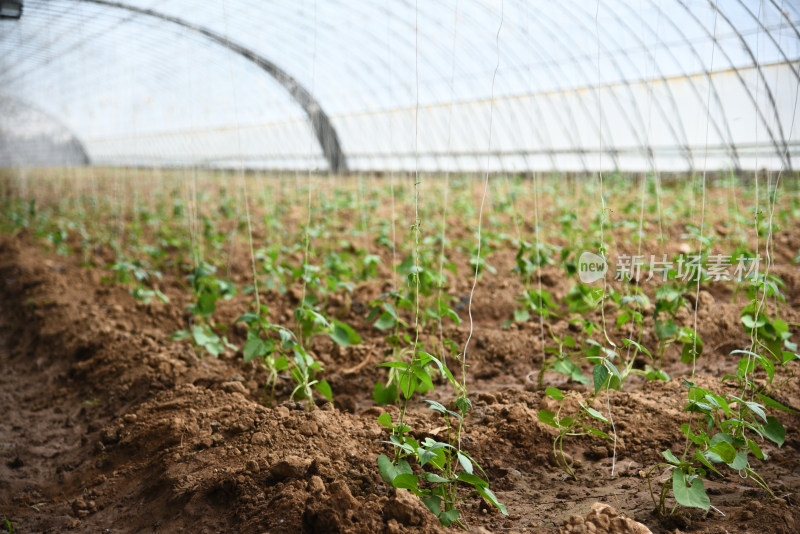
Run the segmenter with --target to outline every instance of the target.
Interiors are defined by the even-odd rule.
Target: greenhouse
[[[224,0],[0,0],[0,368],[5,378],[0,393],[0,524],[10,532],[108,531],[343,532],[798,532],[800,497],[800,174],[800,4],[792,0]]]

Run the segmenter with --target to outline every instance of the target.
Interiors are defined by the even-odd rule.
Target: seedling
[[[172,335],[173,340],[191,339],[197,346],[201,347],[210,354],[216,357],[227,350],[239,350],[236,346],[230,343],[225,336],[219,336],[212,327],[211,318],[216,309],[216,304],[219,299],[230,299],[235,295],[236,289],[233,284],[215,277],[216,267],[205,262],[200,262],[187,277],[191,284],[196,301],[188,306],[185,311],[193,316],[195,321],[190,330],[179,330]]]
[[[459,521],[460,513],[456,506],[459,501],[474,495],[478,495],[507,515],[507,509],[490,490],[486,474],[470,455],[460,448],[460,438],[465,416],[471,407],[463,382],[458,382],[444,363],[428,352],[420,351],[410,363],[398,362],[388,362],[381,365],[400,370],[399,387],[404,401],[398,422],[394,422],[387,412],[378,417],[378,422],[393,432],[388,443],[394,447],[394,460],[381,454],[377,461],[382,478],[394,487],[407,489],[422,499],[427,507],[445,527],[454,523],[464,526]],[[430,372],[433,365],[455,389],[457,395],[454,402],[457,411],[450,410],[437,401],[426,400],[430,408],[440,413],[445,420],[448,440],[444,443],[428,437],[420,442],[408,435],[411,428],[405,425],[405,414],[408,401],[417,390],[433,390],[433,382]],[[463,496],[458,495],[459,482],[471,488],[468,494]],[[414,474],[408,458],[417,462],[422,471],[420,475]],[[435,468],[434,472],[424,470],[429,465]],[[475,467],[483,477],[476,475]]]
[[[613,439],[607,433],[589,424],[594,420],[609,424],[609,420],[601,413],[591,406],[603,386],[608,381],[596,381],[594,394],[588,402],[579,402],[579,411],[572,415],[562,414],[567,400],[577,394],[565,394],[557,388],[551,387],[546,388],[545,394],[559,403],[556,412],[544,409],[539,410],[538,415],[539,421],[558,430],[557,434],[553,441],[552,451],[558,467],[565,472],[568,476],[577,480],[577,476],[568,461],[563,449],[564,439],[569,436],[585,436],[592,435],[609,440]]]
[[[159,280],[163,277],[159,271],[153,270],[144,262],[137,260],[130,262],[123,260],[119,260],[110,268],[114,273],[114,278],[117,282],[127,285],[135,281],[135,287],[130,290],[131,295],[137,300],[146,304],[150,303],[153,297],[164,303],[169,302],[168,297],[161,292],[154,284],[154,280]]]

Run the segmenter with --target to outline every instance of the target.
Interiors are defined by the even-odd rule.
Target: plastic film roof
[[[0,132],[0,164],[40,163],[47,151],[64,160],[63,148],[83,164],[82,149],[93,164],[239,166],[281,169],[329,169],[334,137],[347,170],[423,169],[428,170],[665,170],[789,168],[800,153],[800,127],[795,125],[800,77],[800,4],[786,0],[609,0],[593,1],[473,0],[375,1],[317,0],[251,1],[125,0],[117,3],[80,0],[26,0],[20,20],[0,20]],[[54,143],[24,144],[48,131],[59,132]],[[241,50],[265,60],[282,74],[271,73]]]

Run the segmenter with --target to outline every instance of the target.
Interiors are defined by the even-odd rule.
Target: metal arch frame
[[[64,131],[70,135],[71,139],[70,143],[74,146],[79,155],[82,160],[81,165],[91,165],[91,159],[87,151],[83,142],[80,138],[73,130],[57,117],[19,98],[0,94],[2,98],[26,109],[31,110],[43,116],[64,129]]]
[[[478,131],[476,125],[478,119],[474,113],[458,113],[459,117],[454,118],[455,121],[463,121],[466,126],[471,130]],[[395,32],[397,40],[409,45],[412,41],[407,38],[410,32]],[[466,108],[473,108],[481,106],[479,102],[470,101],[468,102],[454,102],[454,106],[460,106]],[[473,26],[477,25],[477,21],[468,13],[462,13],[463,19]],[[467,41],[464,45],[474,50],[477,56],[481,50],[474,45],[471,41]],[[480,151],[476,151],[474,155],[476,159],[476,165],[480,166],[482,159]],[[444,131],[444,119],[439,119],[434,122],[438,126],[440,130]],[[378,2],[376,6],[379,12],[388,13],[388,11]],[[544,147],[546,146],[541,137],[541,132],[537,129],[535,134]],[[426,56],[419,57],[421,61],[430,63]],[[451,52],[448,48],[442,47],[442,51]],[[553,154],[551,152],[551,161],[555,167],[555,162],[552,158]],[[523,111],[530,117],[530,113],[527,109]],[[498,117],[498,119],[505,121],[505,117]],[[370,33],[374,35],[374,31],[366,30]],[[534,102],[537,107],[538,109],[538,103]],[[471,57],[471,53],[466,55]]]
[[[477,128],[478,120],[477,114],[473,113],[457,113],[460,117],[455,118],[456,121],[463,121],[471,130],[476,132],[485,128]],[[470,100],[466,102],[462,101],[458,102],[453,102],[453,105],[464,109],[479,108],[481,103]],[[461,18],[472,26],[480,26],[475,18],[468,12],[461,12]],[[476,150],[473,156],[475,160],[476,167],[481,167],[483,159],[481,150]],[[463,45],[475,51],[474,54],[477,57],[482,50],[472,42],[468,41]],[[541,132],[535,128],[535,134],[542,146],[546,146],[541,136]],[[553,151],[548,151],[553,166],[556,167]],[[505,117],[498,117],[498,125],[502,120],[505,125]],[[530,119],[531,115],[529,109],[523,111]],[[399,35],[400,39],[405,39],[406,32]],[[541,112],[537,102],[533,101],[540,114]],[[474,57],[473,54],[466,53],[466,57]],[[378,9],[383,12],[387,12],[384,8],[380,7]],[[450,52],[449,50],[443,47],[443,50]],[[459,62],[463,64],[464,60]],[[380,2],[376,5],[380,6]],[[515,55],[512,57],[519,57]]]
[[[328,116],[322,109],[317,101],[310,92],[303,87],[296,79],[272,62],[262,56],[222,35],[202,26],[196,25],[184,20],[152,10],[140,8],[122,3],[104,0],[75,0],[120,9],[170,22],[198,33],[238,54],[252,62],[272,76],[281,86],[285,88],[294,99],[303,109],[308,116],[329,166],[330,171],[336,173],[347,172],[346,157],[342,150],[337,133]]]
[[[622,80],[621,85],[627,93],[631,101],[631,106],[634,110],[640,126],[644,126],[644,120],[637,105],[635,105],[635,99],[631,87],[631,81],[627,80],[613,50],[606,46],[603,39],[599,39],[600,49],[604,52],[607,59],[611,64]],[[642,137],[642,133],[636,127],[632,118],[626,111],[619,98],[613,90],[613,88],[609,87],[609,92],[619,108],[624,119],[633,134],[634,138],[642,148],[642,154],[646,157],[651,157],[651,151],[649,146]],[[576,16],[576,12],[567,8],[565,4],[560,3],[556,4],[561,8],[562,12],[571,17],[582,29],[588,33],[595,33],[595,29],[590,27],[590,25],[582,21]],[[603,84],[598,80],[593,92],[597,93],[597,98],[600,99],[600,91]],[[622,55],[633,65],[634,65],[626,51]],[[583,15],[591,16],[582,9],[578,9],[577,12]],[[614,130],[607,130],[608,133]],[[587,75],[587,80],[590,79]]]
[[[575,120],[565,99],[563,109],[553,110],[555,115],[560,119],[559,122],[565,136],[573,145],[577,147],[577,143],[572,133],[575,128],[570,128],[569,124],[576,124]],[[533,103],[539,116],[544,120],[544,116],[535,95],[531,93],[528,96],[531,103]],[[548,154],[554,167],[557,167],[555,156],[552,145],[552,139],[550,139],[547,148]],[[545,63],[547,58],[540,53],[538,48],[533,47],[533,53]],[[473,102],[467,103],[461,102],[460,106],[480,106],[480,103]],[[474,25],[476,21],[471,15],[465,14],[464,18]],[[538,128],[534,128],[537,138],[543,143],[541,132]],[[548,72],[555,76],[558,74],[547,64]],[[532,35],[529,27],[525,33],[525,35]],[[476,160],[480,168],[483,160]],[[530,112],[526,110],[526,115],[531,118]],[[524,74],[519,74],[521,80]],[[512,98],[505,98],[510,102]],[[582,163],[585,169],[585,160]],[[513,57],[518,58],[515,53]],[[566,97],[562,94],[562,99]]]
[[[794,74],[800,84],[800,71],[798,71],[783,49],[773,36],[771,31],[763,24],[757,14],[753,13],[747,5],[742,0],[738,0],[740,5],[745,9],[772,42],[790,69]],[[758,69],[764,82],[767,93],[773,106],[773,110],[779,130],[783,144],[785,162],[789,171],[791,171],[791,155],[789,154],[788,141],[785,136],[783,130],[775,101],[773,99],[769,86],[766,82],[766,78],[761,71],[761,66],[755,57],[756,62],[755,65]],[[738,31],[737,34],[750,55],[754,57]],[[725,21],[730,25],[726,16]]]
[[[697,16],[685,2],[685,0],[678,0],[678,4],[682,7],[711,40],[730,65],[734,73],[751,101],[769,136],[781,161],[785,162],[786,160],[780,146],[761,109],[755,97],[743,78],[739,69],[734,65],[726,51],[722,46],[718,46],[717,39],[699,19]],[[728,25],[732,27],[742,42],[746,45],[739,32],[727,21]],[[713,10],[722,15],[722,13],[711,4]],[[764,81],[763,74],[759,68],[762,81]],[[788,165],[787,168],[792,169]]]
[[[795,75],[799,82],[800,80],[800,71],[796,69],[792,62],[778,42],[774,37],[771,30],[765,26],[756,13],[753,13],[749,7],[745,4],[743,0],[738,0],[739,4],[744,8],[757,24],[763,32],[775,46],[786,63]],[[796,33],[797,29],[792,26]]]
[[[672,87],[663,72],[652,51],[637,32],[627,23],[622,24],[642,47],[649,60],[654,64],[653,79],[648,81],[650,94],[652,97],[652,81],[657,78],[662,81],[666,90],[676,121],[670,121],[659,99],[655,99],[656,105],[662,117],[672,133],[676,143],[682,148],[689,165],[690,172],[694,167],[694,160],[688,138],[685,125],[682,120]],[[621,6],[627,10],[632,16],[638,18],[641,22],[651,33],[657,36],[657,31],[653,31],[644,17],[638,12],[625,2],[620,2]],[[652,149],[649,128],[645,126],[645,136],[650,151],[651,162],[655,170],[655,160]],[[677,123],[677,127],[683,135],[684,144],[681,146],[675,126],[673,122]],[[664,47],[672,59],[676,59],[670,47]],[[645,70],[641,76],[642,81],[649,79]],[[634,65],[633,61],[627,53],[623,55]]]
[[[719,108],[722,109],[721,99],[711,72],[705,67],[705,63],[680,26],[670,17],[664,15],[660,5],[653,0],[648,0],[651,6],[655,7],[662,16],[662,20],[666,20],[688,46],[688,48],[701,66],[710,86],[711,92],[714,100]],[[731,155],[735,169],[739,171],[741,167],[738,151],[733,140],[733,135],[727,118],[727,114],[721,113],[724,128],[727,135],[729,151]],[[684,73],[684,77],[691,87],[693,92],[701,104],[706,104],[704,99],[698,88],[694,76],[688,73]],[[721,127],[712,116],[711,123],[721,140],[725,139]],[[659,40],[666,50],[668,50],[672,58],[678,63],[677,58],[664,40],[659,35]],[[639,18],[644,22],[644,17]],[[657,31],[652,33],[657,35]]]
[[[159,156],[155,156],[154,159],[162,158],[167,162],[171,156],[167,155],[175,152],[194,154],[193,159],[197,159],[200,150],[197,146],[202,143],[196,136],[189,134],[188,138],[181,140],[167,137],[162,139],[162,142],[166,142],[170,148],[161,151]],[[197,40],[197,43],[207,46],[209,51],[217,47],[208,44],[208,40],[199,35],[196,35],[190,32],[183,32],[183,36],[190,40]],[[146,40],[145,43],[150,49],[157,45],[151,44],[154,40]],[[140,18],[136,23],[147,22],[146,19]],[[166,61],[158,61],[158,65],[167,65]],[[158,56],[154,59],[158,60]],[[248,61],[247,65],[251,65]],[[317,156],[315,154],[315,161]]]
[[[503,115],[498,122],[498,125],[503,124],[510,127],[513,124],[525,122],[524,118],[527,111],[528,118],[536,115],[534,107],[538,105],[534,96],[529,94],[527,97],[532,102],[529,106],[525,104],[526,100],[524,95],[518,103],[511,103],[508,108],[504,107]],[[370,98],[369,92],[365,91],[363,95],[358,92],[353,93],[357,96],[351,96],[350,100],[346,102],[349,107],[361,101],[360,97],[363,96],[363,102],[370,102],[374,105],[378,104],[381,101],[375,98]],[[370,61],[358,62],[357,58],[361,55],[356,53],[355,63],[351,64],[352,67],[357,67],[350,71],[356,76],[365,81],[364,74],[362,71],[365,65],[373,65],[377,63]],[[462,107],[462,112],[463,116],[459,119],[453,119],[464,124],[465,126],[474,124],[475,117],[468,113],[473,106],[466,102],[466,105]],[[442,125],[446,123],[444,119],[445,115],[440,113],[437,120],[430,121],[430,128],[439,129],[443,131]],[[239,28],[239,29],[247,27],[247,20],[239,16],[234,20],[236,21],[232,28]],[[427,50],[434,54],[438,54],[441,50],[447,51],[451,50],[445,46],[437,46],[435,45],[431,47],[427,47]],[[717,94],[715,85],[710,77],[710,73],[706,72],[713,92],[711,99],[718,104]],[[333,119],[339,126],[339,133],[345,136],[341,139],[345,140],[349,137],[345,131],[343,125],[337,123],[339,122],[334,114]],[[518,80],[529,77],[520,76],[515,72],[509,72],[509,81],[516,78]],[[770,114],[765,106],[761,106],[760,113],[762,113],[761,118],[764,119],[764,117],[769,118]],[[404,27],[407,27],[408,21],[404,19],[399,24],[400,27],[394,30],[400,33]],[[620,61],[623,67],[627,72],[628,64],[622,56],[617,56],[617,60]],[[156,70],[163,70],[168,63],[168,58],[162,58],[162,62],[158,63],[162,67]],[[720,138],[726,141],[732,142],[733,140],[731,135],[730,128],[728,128],[728,136],[727,138],[721,135]],[[466,65],[470,65],[471,61],[470,57],[465,56],[465,59],[459,58],[459,63],[463,64],[467,61]],[[694,77],[684,73],[687,79],[691,80],[696,84],[702,83],[698,81],[703,79],[700,77],[696,81]],[[598,121],[596,120],[592,121],[590,117],[587,117],[587,124],[592,126],[597,127]],[[554,63],[553,65],[547,65],[544,70],[554,72],[557,67]],[[101,20],[106,18],[102,11],[92,13]],[[409,65],[408,57],[403,58],[401,69]],[[727,116],[723,114],[716,119],[722,123],[727,121]],[[558,111],[554,109],[553,117],[558,116],[563,116],[564,110]],[[329,24],[324,31],[330,35],[332,30],[336,29]],[[677,19],[673,19],[670,17],[664,17],[669,24],[674,24]],[[543,132],[537,127],[534,132],[541,138],[541,134],[545,134],[548,132]],[[157,41],[154,39],[149,39],[145,43],[156,44],[152,46],[157,46]],[[222,33],[233,35],[237,35],[236,30],[222,32]],[[613,143],[612,141],[604,152],[609,151],[613,151]],[[584,67],[582,71],[591,71],[591,69],[587,68],[585,62],[579,66]],[[215,24],[206,22],[209,26],[218,30],[220,28]],[[521,53],[511,54],[511,56],[524,57],[524,50]],[[421,63],[426,62],[427,54],[420,56]],[[571,104],[573,111],[577,112],[580,107],[574,104]],[[584,96],[590,104],[593,97],[584,94]],[[790,25],[790,29],[797,33],[797,26],[794,25]],[[638,107],[638,112],[641,114],[645,108],[640,105]],[[645,36],[638,31],[634,36],[640,36],[645,40]],[[625,101],[624,93],[619,93],[618,97]],[[664,35],[659,35],[656,39],[661,39],[661,43],[663,44]],[[368,10],[364,7],[363,3],[360,12],[365,12]],[[666,47],[664,52],[670,53],[672,52],[670,48]],[[329,68],[326,72],[326,77],[331,75],[331,71]],[[73,86],[69,92],[75,92],[78,88]],[[785,19],[788,15],[788,12],[781,11]],[[208,49],[214,49],[217,45],[210,44]],[[691,53],[696,54],[696,50],[692,47],[690,47]],[[514,69],[520,72],[525,72],[525,68]],[[117,83],[121,80],[124,80],[124,77],[119,80],[115,78],[113,83]],[[379,2],[372,7],[379,7],[383,4]],[[185,32],[186,37],[193,35],[191,32]],[[623,80],[623,84],[630,83],[630,79],[626,80]],[[514,109],[519,109],[523,113],[515,113]],[[551,156],[551,162],[553,154],[552,151],[548,151],[548,155]],[[563,41],[568,43],[568,38],[564,36]],[[254,48],[259,49],[263,49],[263,42],[262,45]],[[628,113],[634,113],[635,110],[628,109]],[[474,27],[474,22],[470,19],[470,25]],[[747,75],[743,72],[742,74],[749,80],[749,75]],[[769,144],[765,142],[765,146],[769,151]],[[384,34],[380,39],[386,39],[387,35]],[[611,39],[609,39],[608,47],[611,48]],[[371,91],[375,86],[375,83],[370,86]],[[309,27],[306,20],[306,26],[305,24],[306,31]],[[704,65],[700,71],[702,73],[706,66]],[[655,4],[654,0],[649,0],[651,4]],[[646,19],[640,12],[640,18]],[[643,72],[643,68],[638,68],[639,72]],[[570,88],[565,88],[565,92],[569,92]],[[604,115],[603,118],[607,119],[611,117]],[[651,49],[651,53],[655,53],[655,49]],[[771,0],[772,4],[775,5],[775,0]],[[635,25],[635,23],[629,20],[630,24]],[[536,24],[536,20],[533,18],[533,24]],[[327,106],[327,101],[324,97],[322,101],[325,101]],[[712,121],[714,121],[715,115],[712,115]],[[480,16],[476,18],[480,23]],[[197,36],[198,39],[202,39],[202,36]],[[55,76],[51,76],[50,79],[55,79]],[[384,58],[383,54],[378,60]],[[429,8],[426,7],[421,9],[427,10]],[[406,33],[405,38],[410,37]],[[149,44],[147,48],[153,48]],[[401,82],[398,78],[395,82]],[[692,85],[693,89],[696,89],[695,85]],[[515,97],[509,97],[512,101]],[[126,20],[131,20],[124,17],[122,18]],[[442,93],[436,92],[435,94],[444,94]],[[773,109],[776,113],[779,110]],[[729,52],[731,47],[727,47]],[[656,65],[657,70],[660,65]],[[629,57],[628,62],[632,61]],[[636,9],[631,11],[635,13]],[[380,61],[376,64],[382,64]],[[347,96],[345,93],[341,96]],[[743,0],[739,0],[740,4]],[[157,23],[154,27],[158,27]],[[573,71],[569,71],[570,75]],[[530,83],[527,87],[531,87]],[[773,84],[773,86],[773,92],[775,89]],[[581,147],[576,147],[574,148],[578,149]],[[180,13],[175,12],[180,16]],[[296,59],[299,56],[295,55]],[[575,71],[579,70],[577,67]],[[661,104],[668,106],[668,104]],[[560,106],[553,106],[557,108]],[[576,150],[576,156],[578,151]],[[339,94],[333,96],[338,96]],[[716,123],[714,125],[716,128]],[[731,148],[735,148],[735,146]],[[249,36],[248,41],[249,43]]]
[[[744,49],[750,57],[757,71],[759,77],[762,81],[769,101],[772,106],[772,111],[776,121],[777,130],[780,137],[780,141],[781,147],[776,145],[777,153],[790,172],[792,170],[791,161],[791,157],[788,150],[788,145],[783,130],[781,120],[778,114],[777,105],[769,85],[763,72],[761,65],[748,44],[739,31],[735,27],[727,16],[720,10],[718,6],[714,6],[716,10],[726,23],[731,27],[741,43]],[[710,5],[714,5],[711,0],[706,0]],[[779,50],[783,51],[778,47]]]
[[[195,147],[197,140],[193,135],[189,138],[180,143],[178,140],[167,140],[170,148],[163,152],[169,154],[170,150],[179,152],[197,154],[197,149]],[[200,35],[195,34],[191,32],[183,32],[182,36],[190,40],[194,40],[211,50],[216,45],[210,45],[207,39]],[[83,40],[70,44],[70,50],[81,48],[89,39],[83,39]],[[166,72],[167,62],[159,60],[159,57],[154,57],[157,61],[157,67]],[[115,17],[110,26],[115,27],[121,23],[131,22],[131,18],[125,18],[120,22]],[[144,40],[143,45],[147,48],[154,49],[158,44],[152,44],[153,40]],[[100,14],[96,14],[88,20],[93,21],[100,19]],[[134,23],[147,23],[147,19],[139,18]],[[38,56],[35,52],[26,56],[32,58]],[[28,47],[32,50],[40,50],[41,47]],[[156,156],[156,159],[165,156]],[[60,38],[64,34],[59,34]],[[157,29],[157,26],[152,27]],[[45,55],[44,57],[50,57]]]
[[[74,32],[74,25],[89,24],[102,19],[103,20],[107,19],[107,16],[103,16],[98,12],[87,18],[82,17],[55,38],[55,41],[60,41],[64,36]],[[112,20],[110,24],[110,28],[115,28],[121,24],[133,22],[138,23],[145,23],[146,19],[140,18],[136,21],[132,15],[126,18]],[[45,56],[41,47],[33,47],[28,44],[28,49],[33,51],[26,56],[26,59],[30,59]],[[87,44],[88,41],[94,37],[94,33],[93,35],[76,42],[72,43],[67,52],[68,53]],[[156,58],[156,71],[166,73],[169,65],[164,61],[160,61],[160,58]],[[186,39],[195,38],[207,46],[208,40],[199,35],[196,35],[190,32],[184,32],[183,35]],[[40,67],[46,64],[46,60],[32,67],[20,74],[18,74],[11,80],[15,80],[25,76],[32,70]],[[158,43],[153,44],[153,40],[143,40],[139,45],[154,50],[158,45]],[[42,10],[37,10],[26,15],[28,19],[42,13]],[[63,15],[59,14],[59,17],[65,18]]]
[[[797,37],[800,38],[800,31],[793,23],[788,13],[788,9],[786,10],[782,9],[776,2],[776,0],[770,0],[770,2],[776,10],[787,23],[788,27],[792,29]]]
[[[588,92],[582,92],[578,86],[571,89],[562,88],[556,91],[563,102],[563,106],[569,120],[576,128],[578,124],[572,113],[572,108],[566,98],[566,93],[574,93],[580,106],[588,118],[592,114],[586,101]],[[566,51],[572,49],[563,42],[559,33],[551,30],[549,24],[536,24],[534,19],[533,31],[528,30],[527,35],[531,36],[538,41],[535,36],[538,31],[543,30],[552,39],[557,40]],[[575,154],[580,160],[585,172],[589,171],[589,167],[586,161],[585,148],[579,145],[576,139],[569,135],[567,137],[572,141]],[[565,77],[561,63],[553,60],[551,56],[544,56],[538,52],[539,47],[535,47],[536,55],[542,59],[542,63],[552,72],[550,65],[554,64],[557,68],[561,78]],[[608,131],[610,127],[607,122],[607,116],[602,116],[603,124],[599,124],[595,121],[590,121],[599,134],[604,125]],[[605,151],[610,156],[615,167],[619,167],[617,154],[610,145]],[[568,57],[573,60],[575,65],[580,65],[574,54],[570,53]],[[624,113],[624,109],[620,105],[619,101],[615,98],[618,108]],[[578,67],[581,74],[588,75],[582,67]],[[531,95],[532,100],[536,100],[536,93]],[[542,13],[538,13],[540,17],[545,17]],[[595,93],[595,100],[599,97]],[[551,150],[555,149],[551,146]]]
[[[413,40],[408,38],[409,32],[398,32],[390,29],[390,33],[394,34],[395,39],[406,45],[412,46]],[[379,30],[373,27],[368,27],[363,29],[363,33],[373,36],[377,42],[383,37]],[[307,27],[310,25],[300,15],[290,14],[292,18],[294,26]],[[380,67],[388,66],[388,62],[380,56],[375,60]],[[369,13],[369,9],[361,9],[357,6],[350,8],[358,13]],[[357,63],[362,66],[363,70],[370,71],[369,64],[360,60]],[[419,60],[432,66],[433,65],[427,56],[421,56]],[[375,5],[377,6],[379,12],[386,12],[379,3]],[[409,84],[403,84],[408,91],[412,92],[412,86]],[[344,125],[340,125],[341,132],[344,132]],[[442,129],[441,123],[438,128]],[[325,27],[324,22],[321,26]]]
[[[507,105],[509,113],[505,114],[502,110],[495,109],[495,119],[496,125],[492,125],[495,131],[502,131],[508,129],[506,125],[510,122],[514,125],[511,130],[517,132],[521,131],[517,114],[512,112],[511,108],[515,107],[515,98],[511,97],[501,98]],[[533,132],[538,141],[546,151],[553,167],[557,167],[551,141],[545,144],[541,130],[534,127]],[[484,168],[484,156],[491,157],[491,153],[487,154],[485,150],[476,150],[474,156],[477,168]],[[476,18],[468,11],[463,11],[461,17],[471,25],[481,27]],[[466,109],[473,108],[479,108],[484,104],[475,101],[467,102],[462,101],[453,103]],[[530,124],[533,124],[531,110],[522,106],[522,112],[527,118]],[[541,108],[532,94],[529,99],[535,107],[538,114],[542,116]],[[461,113],[464,117],[466,122],[474,122],[476,114],[470,113]],[[515,76],[524,84],[526,80],[524,74],[520,73]],[[519,58],[518,54],[512,52],[508,57]],[[565,128],[566,137],[571,137],[569,128]],[[500,168],[504,167],[503,159],[500,155]],[[469,44],[476,50],[475,57],[479,49],[474,44]],[[475,133],[479,131],[478,127],[473,129]],[[469,57],[473,57],[473,54],[465,54]],[[485,131],[485,127],[480,129],[481,132]],[[492,10],[491,15],[496,15]]]
[[[613,91],[609,91],[609,96],[623,119],[630,129],[635,139],[645,148],[646,146],[633,123],[630,115],[617,94]],[[603,113],[597,118],[602,120],[602,125],[592,120],[599,137],[603,131],[608,132],[613,131],[608,122],[608,114]],[[570,53],[567,57],[572,60],[587,81],[591,79],[593,73],[589,73],[575,54]],[[604,151],[610,155],[615,168],[619,168],[619,155],[615,143],[609,143]],[[600,106],[600,85],[599,81],[594,91],[581,91],[579,86],[571,91],[579,95],[591,93],[594,97],[595,103]],[[573,11],[567,9],[563,4],[559,4],[562,11],[574,21],[578,21]],[[584,105],[587,117],[591,117],[593,112]],[[570,50],[574,48],[569,46],[569,42],[562,44],[563,49]],[[580,26],[587,32],[591,29],[579,21]],[[621,74],[621,70],[614,60],[615,70]],[[577,42],[573,37],[570,42],[577,47]],[[548,32],[553,37],[555,32]],[[571,32],[564,32],[569,36]],[[555,37],[561,42],[561,38]],[[608,54],[608,49],[604,49]]]

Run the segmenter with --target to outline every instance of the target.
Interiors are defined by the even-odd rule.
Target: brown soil
[[[381,351],[381,332],[372,331],[361,346],[342,349],[321,341],[314,346],[334,390],[335,404],[324,404],[309,413],[279,389],[277,406],[263,406],[263,372],[234,354],[219,358],[198,358],[190,345],[168,341],[171,334],[184,325],[185,290],[166,276],[163,285],[173,302],[168,305],[136,303],[124,288],[102,284],[99,270],[80,267],[75,258],[47,255],[24,234],[0,239],[0,515],[16,524],[17,532],[373,532],[438,532],[444,530],[418,500],[386,486],[378,474],[375,457],[388,451],[386,431],[375,421],[384,408],[374,407],[370,396]],[[472,531],[587,531],[604,530],[602,502],[657,532],[797,532],[800,528],[800,444],[798,415],[780,414],[788,435],[781,449],[763,445],[771,460],[756,467],[775,492],[775,498],[740,477],[713,478],[707,486],[717,513],[682,512],[663,520],[656,515],[645,475],[664,449],[681,447],[684,394],[680,379],[689,370],[673,358],[665,363],[672,382],[645,383],[634,380],[600,400],[611,409],[618,437],[616,447],[597,439],[575,438],[564,443],[579,480],[568,479],[553,465],[551,429],[538,422],[537,411],[549,402],[527,376],[541,364],[541,332],[533,322],[501,330],[500,324],[511,315],[520,286],[506,276],[485,277],[476,296],[476,327],[469,371],[475,405],[462,446],[486,469],[495,493],[509,508],[508,518],[474,498],[465,503],[465,521]],[[719,378],[734,366],[726,355],[746,341],[730,296],[711,288],[701,291],[698,318],[707,351],[698,363],[697,383],[723,390]],[[352,305],[338,310],[363,333],[370,331],[356,305],[375,297],[382,288],[366,285],[355,288]],[[800,321],[800,275],[795,267],[783,267],[789,321]],[[410,412],[411,427],[422,437],[443,431],[433,413],[416,404]],[[795,377],[781,389],[777,401],[800,410],[800,384]],[[798,230],[777,237],[779,254],[797,250]],[[546,288],[560,298],[567,290],[556,271],[544,277]],[[492,261],[501,273],[508,272],[514,257],[500,254]],[[218,312],[230,324],[242,302]],[[246,262],[231,268],[233,276],[247,276]],[[464,342],[468,328],[463,324],[451,337]],[[568,330],[568,317],[553,324],[557,333]],[[242,333],[234,328],[229,334],[239,343]],[[270,304],[275,310],[291,293]],[[562,378],[561,385],[581,392]],[[654,484],[665,474],[656,471]]]

